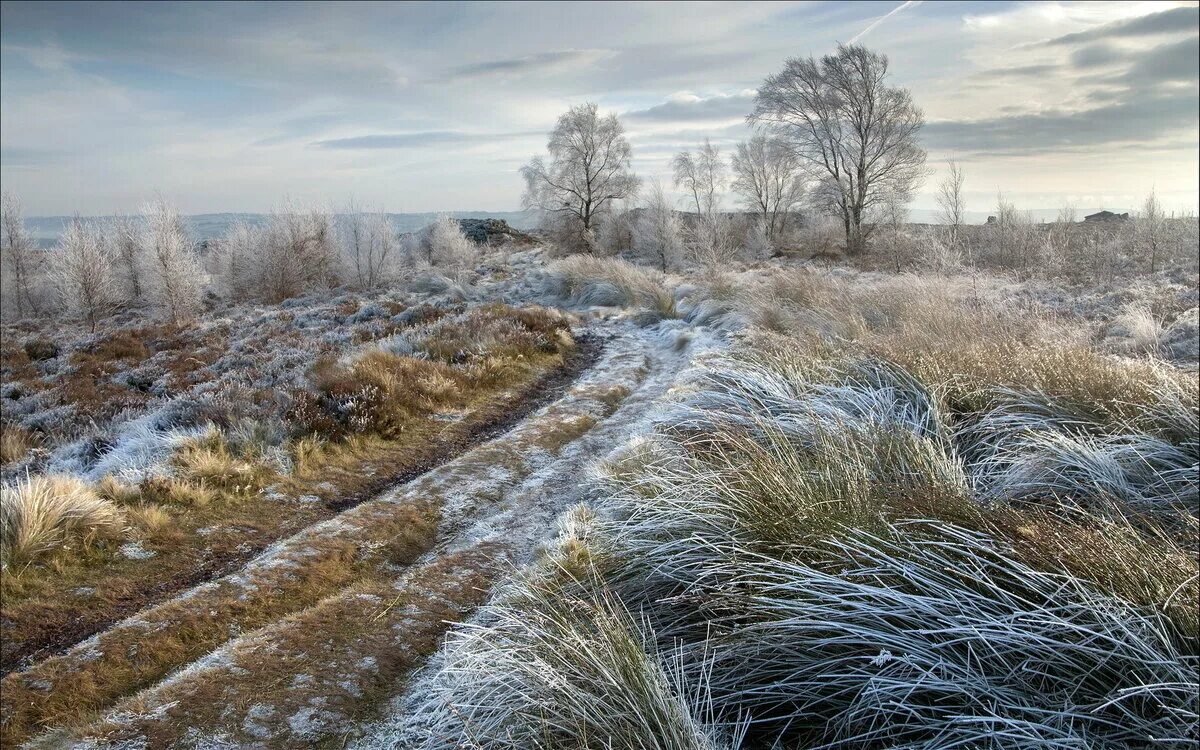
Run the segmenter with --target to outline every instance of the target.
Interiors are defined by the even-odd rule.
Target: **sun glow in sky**
[[[890,56],[895,83],[909,87],[928,118],[922,137],[933,171],[913,206],[927,209],[947,156],[957,157],[966,170],[969,208],[986,212],[1000,191],[1023,208],[1136,207],[1152,188],[1171,210],[1196,211],[1198,196],[1198,6],[1173,3],[940,3],[490,4],[71,4],[3,2],[0,30],[0,182],[23,199],[27,215],[130,212],[159,193],[188,213],[267,210],[284,199],[342,206],[347,200],[392,211],[516,210],[522,188],[518,167],[541,150],[557,115],[570,105],[592,100],[620,114],[630,136],[639,175],[668,181],[670,155],[709,137],[726,152],[749,132],[745,122],[756,86],[788,57],[821,54],[852,38]]]

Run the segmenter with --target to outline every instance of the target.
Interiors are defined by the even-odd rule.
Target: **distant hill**
[[[263,224],[269,214],[249,213],[216,213],[191,215],[184,217],[193,238],[198,241],[220,237],[236,222],[243,221],[252,225]],[[39,244],[44,247],[52,246],[74,217],[68,216],[51,216],[47,217],[26,217],[26,226]],[[512,228],[523,231],[536,227],[536,217],[530,212],[449,211],[448,215],[461,219],[481,219],[492,218],[505,220]],[[399,232],[414,232],[433,222],[442,212],[388,214]],[[86,221],[102,222],[114,218],[109,216],[79,217]]]

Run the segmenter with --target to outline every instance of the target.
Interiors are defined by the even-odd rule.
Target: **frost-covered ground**
[[[55,686],[125,660],[131,642],[192,627],[191,610],[204,610],[229,626],[201,652],[177,660],[168,672],[110,690],[54,741],[119,746],[270,747],[332,742],[368,748],[425,746],[446,717],[426,704],[448,656],[441,642],[452,621],[487,626],[499,592],[511,591],[514,573],[536,564],[573,506],[596,498],[593,465],[613,449],[652,434],[692,391],[711,354],[761,345],[764,333],[799,343],[825,358],[833,351],[902,358],[914,371],[928,365],[915,349],[941,342],[998,336],[1008,345],[1093,353],[1138,371],[1196,370],[1197,291],[1193,279],[1160,279],[1092,288],[979,275],[905,276],[775,260],[728,268],[719,273],[662,274],[616,260],[549,259],[541,248],[487,256],[474,273],[455,279],[425,274],[384,292],[311,295],[271,306],[215,303],[195,326],[179,331],[149,325],[131,313],[95,335],[67,326],[6,328],[3,377],[4,421],[39,436],[30,455],[3,467],[5,479],[44,470],[97,482],[112,476],[129,483],[178,472],[173,456],[217,427],[226,436],[253,428],[259,441],[277,447],[262,458],[286,473],[297,455],[283,448],[287,412],[297,392],[311,390],[318,360],[349,365],[369,351],[429,359],[455,323],[492,303],[559,307],[577,336],[606,341],[604,353],[563,395],[488,442],[467,449],[431,471],[331,517],[315,518],[232,572],[161,600],[59,655],[7,677],[54,700]],[[244,602],[263,609],[247,617]]]

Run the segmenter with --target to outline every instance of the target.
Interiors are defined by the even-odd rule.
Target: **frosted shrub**
[[[673,209],[659,184],[655,183],[652,187],[648,203],[641,213],[634,228],[634,244],[640,255],[648,260],[661,271],[665,272],[679,263],[682,258],[684,249],[681,236],[682,227],[678,213]]]
[[[286,205],[283,210],[273,213],[262,233],[256,248],[251,272],[256,295],[265,301],[277,302],[315,290],[328,288],[336,283],[339,254],[333,218],[328,212],[318,209],[303,212]]]
[[[203,271],[193,245],[188,237],[181,218],[175,208],[160,200],[147,208],[148,217],[143,237],[148,265],[147,279],[151,298],[159,312],[173,324],[189,320],[200,312],[202,299]]]
[[[430,228],[428,238],[430,260],[437,269],[452,279],[460,281],[465,280],[473,269],[479,252],[474,244],[463,234],[460,223],[455,219],[447,215],[441,215]]]
[[[398,271],[398,263],[401,250],[397,232],[389,217],[382,213],[351,213],[345,218],[341,240],[342,262],[345,277],[359,289],[368,290],[376,289],[392,280]]]
[[[775,247],[769,232],[769,225],[763,218],[758,218],[748,224],[743,246],[743,254],[746,259],[751,261],[766,260],[772,257],[775,253]]]
[[[99,319],[108,315],[117,307],[120,297],[119,283],[115,274],[116,269],[110,249],[95,230],[76,219],[68,226],[52,256],[52,266],[56,286],[65,309],[88,324],[94,333]]]

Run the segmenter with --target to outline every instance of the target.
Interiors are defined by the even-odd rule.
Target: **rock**
[[[492,218],[482,219],[469,219],[459,219],[459,223],[465,236],[477,244],[493,246],[500,246],[512,244],[521,245],[531,245],[536,241],[531,236],[513,228],[505,220]]]

